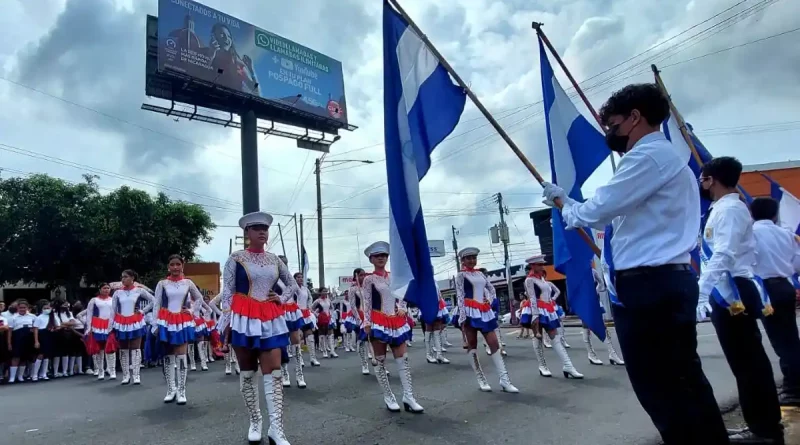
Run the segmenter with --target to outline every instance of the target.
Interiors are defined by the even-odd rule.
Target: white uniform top
[[[594,196],[583,203],[567,200],[561,214],[569,227],[591,227],[602,231],[607,224],[612,223],[614,232],[611,242],[613,262],[617,271],[644,266],[657,266],[667,264],[689,264],[691,251],[697,246],[697,234],[700,228],[700,200],[697,180],[688,165],[688,155],[681,152],[669,142],[661,132],[654,132],[640,139],[629,152],[621,158],[617,170],[609,183],[597,189]]]
[[[33,325],[34,329],[35,328],[40,330],[47,329],[50,319],[50,313],[46,314],[42,313],[43,314],[37,315]]]
[[[760,220],[753,223],[753,233],[756,244],[756,259],[755,274],[764,279],[780,277],[787,278],[800,271],[800,244],[795,235],[785,228],[778,226],[769,220]]]
[[[85,325],[85,319],[86,311],[84,310],[79,313],[75,315],[73,321],[74,319],[75,324],[74,328],[79,331],[79,332],[83,330]]]
[[[331,301],[329,297],[324,298],[318,298],[312,303],[312,307],[319,307],[321,313],[324,313],[330,315],[331,313]]]
[[[395,315],[398,308],[402,310],[406,310],[406,305],[405,301],[397,299],[392,293],[390,289],[390,279],[388,273],[384,276],[373,273],[365,277],[362,284],[362,309],[365,315],[365,322],[371,323],[371,312],[373,308],[372,299],[374,290],[380,295],[381,302],[380,305],[380,312],[389,315]]]
[[[189,278],[183,278],[179,280],[172,280],[168,279],[160,280],[156,286],[153,310],[156,317],[163,304],[163,296],[166,295],[167,304],[166,308],[169,312],[178,313],[185,309],[191,309],[195,314],[199,313],[200,306],[196,306],[198,301],[202,303],[202,295],[194,283]]]
[[[463,270],[458,273],[456,277],[456,288],[457,302],[459,306],[463,306],[465,297],[464,280],[468,280],[471,284],[473,289],[473,299],[478,302],[483,303],[491,303],[495,297],[495,290],[492,284],[482,272],[478,270],[471,271]]]
[[[60,313],[54,311],[54,326],[58,327],[75,319],[72,314],[68,311]]]
[[[32,328],[36,321],[37,317],[29,312],[24,315],[16,314],[16,316],[12,318],[9,325],[13,331],[18,330],[24,327]]]
[[[8,327],[9,325],[9,321],[6,317],[1,314],[0,315],[0,327]]]
[[[299,286],[299,285],[294,288],[294,292],[290,293],[284,291],[281,295],[281,299],[282,303],[292,302],[292,301],[296,303],[300,309],[309,309],[312,303],[310,293],[305,285]],[[285,289],[285,285],[283,288]]]
[[[715,201],[710,207],[708,220],[702,234],[703,238],[713,253],[711,257],[703,268],[699,281],[700,294],[706,296],[710,295],[724,273],[728,272],[734,277],[752,278],[754,265],[756,260],[755,251],[755,240],[753,234],[753,222],[746,204],[740,200],[738,193],[730,193]]]
[[[525,290],[532,302],[532,306],[536,307],[534,301],[537,299],[547,303],[554,302],[560,295],[560,290],[552,283],[543,278],[539,278],[534,276],[528,276],[525,280],[524,284]],[[538,288],[540,292],[537,297],[536,289]]]
[[[129,289],[123,288],[115,291],[112,297],[112,311],[123,316],[132,316],[136,311],[136,303],[139,298],[145,298],[148,302],[145,307],[141,309],[142,314],[148,312],[153,306],[155,302],[154,296],[144,289],[137,287],[133,287]]]
[[[86,313],[86,319],[85,324],[88,330],[91,328],[91,323],[94,316],[94,309],[96,308],[98,312],[98,318],[102,319],[109,320],[113,317],[112,298],[109,297],[105,298],[98,297],[91,298],[87,306]]]

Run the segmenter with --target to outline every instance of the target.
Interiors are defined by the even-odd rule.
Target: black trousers
[[[745,421],[752,432],[763,437],[782,437],[781,415],[776,386],[771,364],[763,346],[761,333],[757,321],[761,316],[761,303],[758,290],[753,281],[746,278],[734,278],[741,299],[746,308],[746,312],[735,316],[731,315],[727,309],[723,308],[712,298],[712,311],[711,318],[723,351],[730,367],[736,379],[740,404]]]
[[[795,293],[793,285],[785,278],[772,278],[764,280],[764,284],[771,301],[774,310],[774,314],[763,319],[764,328],[775,352],[779,357],[779,363],[784,378],[783,385],[783,393],[800,398],[800,338],[797,327]]]
[[[658,267],[647,267],[618,271],[616,278],[617,295],[622,306],[614,305],[613,312],[619,343],[626,361],[626,370],[637,398],[652,420],[666,445],[709,444],[729,444],[724,423],[711,386],[704,374],[697,351],[696,312],[699,291],[696,279],[687,265],[667,265]]]

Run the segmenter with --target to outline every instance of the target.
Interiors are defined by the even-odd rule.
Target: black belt
[[[784,277],[770,277],[772,278],[763,279],[764,284],[769,283],[774,283],[778,284],[778,283],[782,284],[784,283],[791,284],[788,278]]]
[[[689,264],[666,264],[665,265],[655,266],[643,266],[622,270],[616,271],[616,278],[655,273],[677,271],[688,271],[692,269]]]

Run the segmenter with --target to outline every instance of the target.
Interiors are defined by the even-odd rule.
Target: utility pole
[[[299,255],[301,259],[299,263],[299,271],[304,274],[304,279],[308,279],[305,276],[304,266],[305,268],[304,260],[302,257],[302,253],[305,249],[304,250],[303,229],[303,216],[301,213],[300,218],[300,237],[299,241],[300,245],[300,251]]]
[[[282,228],[280,222],[278,225],[279,231],[279,235],[281,243],[283,256],[286,257],[286,253],[284,241],[282,233]]]
[[[317,226],[319,266],[319,287],[321,288],[325,286],[324,266],[323,233],[322,203],[321,200],[321,164],[323,155],[321,158],[317,158],[315,162],[316,187],[317,195],[317,214],[318,222]]]
[[[233,254],[232,253],[233,243],[233,238],[229,239],[229,255]]]
[[[504,261],[507,284],[509,306],[511,306],[511,302],[514,294],[513,289],[513,284],[510,270],[510,266],[508,250],[509,234],[508,226],[506,225],[504,217],[507,211],[503,204],[503,198],[501,192],[496,195],[500,217],[499,235],[504,248]],[[515,317],[512,310],[512,317]]]
[[[299,271],[302,271],[302,266],[303,268],[301,257],[300,242],[300,238],[298,235],[298,225],[297,216],[296,212],[293,216],[293,217],[295,224],[296,247],[297,249],[298,263]]]
[[[455,256],[456,268],[456,273],[458,273],[461,269],[459,256],[458,255],[458,245],[456,236],[458,232],[454,226],[451,226],[453,239],[452,240],[453,251]]]

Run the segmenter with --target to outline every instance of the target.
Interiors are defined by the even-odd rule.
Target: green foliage
[[[211,241],[210,233],[215,227],[208,213],[199,206],[170,200],[164,193],[154,197],[142,191],[122,187],[106,195],[100,195],[94,176],[86,176],[83,183],[73,184],[44,175],[37,175],[27,178],[12,178],[0,181],[0,282],[45,282],[51,287],[63,285],[75,290],[83,278],[90,285],[105,281],[117,280],[121,271],[128,268],[136,270],[145,284],[152,284],[166,274],[166,258],[177,253],[192,261],[199,243]]]

